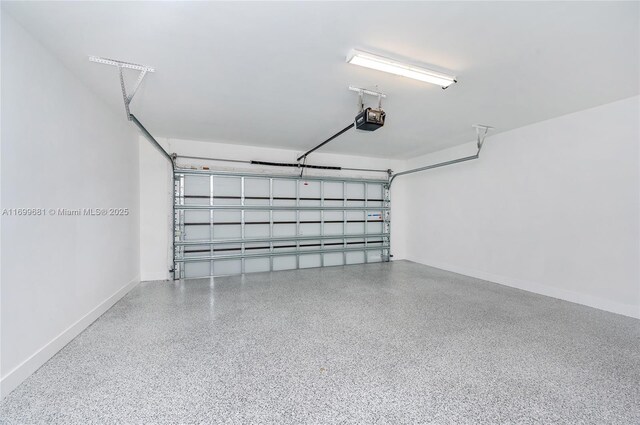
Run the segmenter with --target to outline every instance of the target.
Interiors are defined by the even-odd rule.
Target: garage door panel
[[[245,211],[244,219],[246,224],[247,223],[264,222],[269,222],[270,218],[269,211]],[[241,219],[241,214],[240,217]]]
[[[217,260],[213,261],[213,275],[218,276],[231,275],[240,274],[242,269],[241,264],[241,260],[237,259],[231,259],[229,260]]]
[[[185,176],[185,186],[184,195],[189,196],[209,196],[210,192],[210,176]]]
[[[324,219],[325,223],[331,224],[333,222],[339,221],[343,221],[344,219],[344,215],[342,211],[325,211],[324,214]]]
[[[344,199],[344,186],[342,182],[337,182],[325,181],[323,189],[325,199],[329,198],[330,199]]]
[[[273,236],[278,237],[291,236],[295,236],[296,234],[296,225],[294,224],[278,224],[273,226]]]
[[[245,178],[245,186],[244,191],[245,197],[269,197],[269,180],[261,178]]]
[[[348,199],[360,199],[364,198],[365,188],[363,183],[346,183],[346,194]]]
[[[273,218],[275,223],[285,222],[296,221],[296,212],[294,211],[284,211],[276,210],[274,211],[273,212]]]
[[[321,259],[320,254],[312,254],[310,255],[300,255],[299,263],[299,267],[302,268],[308,268],[321,267]]]
[[[324,255],[324,259],[323,259],[325,267],[332,266],[344,265],[344,257],[343,253],[327,253],[325,254]]]
[[[213,222],[216,224],[233,223],[240,222],[242,218],[241,211],[229,210],[218,210],[220,211],[213,210]],[[203,213],[203,216],[207,216],[206,211],[197,211]],[[190,212],[189,210],[185,212]]]
[[[298,181],[299,193],[300,198],[320,198],[321,192],[321,182],[317,181]]]
[[[206,225],[189,226],[184,233],[184,239],[188,241],[193,241],[197,240],[199,241],[206,240],[210,240],[210,227],[208,224]]]
[[[324,231],[325,235],[341,235],[344,233],[343,230],[344,225],[341,221],[341,223],[328,223],[324,225]]]
[[[270,237],[270,228],[269,224],[261,224],[257,225],[251,225],[245,226],[245,237],[249,238],[262,237]]]
[[[262,258],[247,258],[245,261],[245,273],[263,272],[270,271],[270,262],[269,258],[266,257]]]
[[[345,212],[348,221],[352,221],[363,220],[365,215],[364,211],[360,210],[355,211],[351,210],[349,210]]]
[[[288,256],[273,257],[273,271],[283,270],[296,269],[296,255],[290,255]]]
[[[184,278],[191,278],[202,277],[210,275],[211,270],[210,267],[210,263],[207,261],[203,261],[201,262],[190,262],[184,264]]]
[[[295,193],[296,182],[295,180],[272,178],[273,192],[273,196],[276,198],[285,197],[289,197],[293,193]]]
[[[321,234],[321,225],[320,223],[314,224],[316,223],[302,223],[304,224],[300,224],[299,229],[300,228],[299,234],[305,236],[316,236]]]
[[[242,177],[235,177],[213,176],[213,196],[240,196],[242,191],[241,189],[242,183]],[[185,185],[187,185],[190,183],[186,180]],[[187,189],[185,187],[185,192]]]
[[[346,255],[346,264],[360,264],[365,262],[365,260],[364,251],[359,251],[355,252],[347,252]]]
[[[383,223],[381,222],[368,222],[367,225],[367,233],[374,233],[376,234],[383,233]]]
[[[308,177],[300,179],[295,176],[288,177],[199,170],[176,170],[175,259],[177,277],[215,276],[263,271],[328,266],[385,261],[389,259],[389,195],[387,180],[343,179]]]
[[[242,230],[241,225],[237,225],[214,226],[213,238],[217,240],[224,239],[242,238]]]
[[[369,202],[372,200],[378,199],[379,200],[383,200],[384,195],[383,194],[383,187],[382,185],[374,184],[367,184],[367,189],[366,191]]]
[[[195,211],[186,211],[184,212],[186,223],[209,223],[210,215],[209,211],[193,210]]]
[[[377,262],[381,262],[382,260],[382,252],[381,250],[379,251],[367,251],[367,262],[370,263]]]
[[[314,211],[300,211],[299,215],[300,219],[300,222],[319,221],[321,220],[321,215],[320,211]]]
[[[345,233],[347,235],[360,234],[364,233],[364,223],[347,223]]]

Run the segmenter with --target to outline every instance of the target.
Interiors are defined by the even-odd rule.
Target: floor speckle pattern
[[[110,424],[196,423],[254,424],[640,424],[640,321],[629,318],[404,261],[388,263],[269,273],[171,283],[151,282],[139,285],[0,403],[0,421],[4,424],[37,423]]]

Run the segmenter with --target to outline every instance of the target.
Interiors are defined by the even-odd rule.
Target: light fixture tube
[[[455,77],[412,65],[405,64],[388,58],[357,50],[352,50],[347,57],[348,63],[365,67],[389,73],[410,78],[440,86],[445,88],[456,82]]]

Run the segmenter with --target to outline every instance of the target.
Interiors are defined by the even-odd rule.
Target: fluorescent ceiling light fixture
[[[446,88],[450,85],[456,82],[455,77],[412,65],[406,64],[388,58],[357,50],[352,50],[347,57],[348,63],[365,67],[430,83]]]

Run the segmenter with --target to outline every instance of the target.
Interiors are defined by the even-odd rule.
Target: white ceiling
[[[132,110],[155,136],[218,141],[306,150],[346,126],[357,113],[356,94],[347,90],[347,86],[378,87],[389,95],[383,106],[387,113],[386,127],[372,133],[351,131],[328,145],[323,151],[403,158],[470,141],[474,138],[473,123],[493,125],[500,132],[638,94],[639,86],[639,2],[559,2],[555,3],[459,2],[274,3],[120,2],[2,2],[3,11],[7,11],[115,110],[124,114],[116,68],[88,62],[87,55],[96,55],[155,66],[158,71],[147,78],[132,104]],[[458,75],[458,84],[446,89],[346,64],[345,55],[352,47],[428,65]]]

